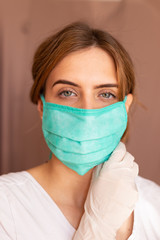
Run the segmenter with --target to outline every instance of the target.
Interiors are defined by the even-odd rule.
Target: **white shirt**
[[[71,240],[74,234],[75,230],[49,195],[33,177],[27,171],[21,171],[23,172],[11,173],[0,176],[0,240]],[[133,232],[128,240],[160,240],[160,187],[152,181],[145,179],[141,177],[137,177],[136,182],[139,193],[139,198],[134,211],[134,221]]]

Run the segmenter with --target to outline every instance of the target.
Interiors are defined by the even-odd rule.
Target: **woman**
[[[118,41],[109,34],[100,30],[95,30],[83,23],[73,23],[47,39],[40,45],[35,54],[32,70],[34,82],[31,91],[31,99],[33,103],[37,104],[39,113],[42,120],[42,128],[46,142],[51,151],[51,157],[49,161],[37,167],[20,172],[7,174],[0,177],[0,235],[2,240],[13,239],[57,239],[105,240],[120,239],[160,239],[159,227],[160,217],[158,212],[160,205],[159,197],[160,189],[155,183],[137,176],[138,168],[132,156],[126,150],[125,146],[120,140],[126,136],[129,110],[133,100],[135,84],[132,62],[128,54]],[[156,199],[151,199],[154,193]]]

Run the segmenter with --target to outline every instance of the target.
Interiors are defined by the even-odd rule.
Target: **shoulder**
[[[5,205],[7,209],[7,205],[10,204],[12,198],[16,197],[16,196],[18,197],[19,192],[23,190],[21,189],[24,189],[24,185],[26,184],[28,180],[27,173],[24,171],[21,172],[11,173],[1,175],[0,178],[0,207],[2,210],[2,205],[4,210],[4,205]]]
[[[144,198],[149,201],[154,202],[160,206],[160,190],[160,186],[154,182],[148,179],[138,176],[136,179],[136,184],[141,198]],[[159,201],[157,201],[158,199]]]
[[[160,239],[159,225],[160,221],[160,186],[154,182],[139,176],[136,179],[136,183],[139,194],[139,198],[135,208],[135,219],[137,231],[138,231],[140,236],[147,236],[151,238],[152,239]]]
[[[139,176],[138,176],[136,180],[136,183],[139,194],[139,202],[142,203],[143,203],[143,207],[149,208],[149,207],[153,209],[157,209],[157,212],[159,215],[160,218],[160,186],[154,182],[152,181]]]
[[[30,182],[31,183],[29,175],[26,171],[22,171],[20,172],[10,173],[1,175],[0,178],[0,208],[2,208],[2,204],[5,203],[7,207],[7,202],[10,204],[16,199],[19,199],[19,196],[23,196],[26,195],[27,190],[29,186],[31,186]],[[3,202],[4,199],[8,199],[9,200],[4,202]]]
[[[26,178],[24,172],[16,172],[18,173],[13,173],[5,174],[0,176],[0,237],[1,235],[3,239],[8,239],[9,234],[10,235],[13,236],[13,239],[16,239],[15,225],[14,220],[12,209],[12,200],[13,196],[16,196],[17,189],[16,191],[17,186],[23,185],[23,184],[26,180]]]
[[[18,187],[22,186],[24,184],[28,181],[28,177],[26,172],[25,171],[21,171],[21,172],[12,173],[4,174],[0,176],[0,194],[5,193],[7,195],[12,191]]]
[[[13,172],[6,174],[1,175],[0,178],[0,186],[1,188],[4,184],[9,185],[18,184],[16,183],[24,182],[25,179],[26,181],[26,177],[25,173],[27,172],[24,171],[20,171],[22,172],[17,172],[13,173]]]

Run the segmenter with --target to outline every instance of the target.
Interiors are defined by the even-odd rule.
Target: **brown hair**
[[[135,83],[135,79],[132,62],[130,56],[120,43],[112,36],[107,32],[97,29],[93,29],[88,25],[84,23],[80,22],[76,22],[69,25],[64,28],[60,31],[46,39],[38,48],[34,56],[33,64],[32,69],[32,74],[34,82],[30,93],[31,101],[36,104],[39,98],[41,93],[45,94],[45,84],[48,77],[50,73],[61,60],[70,53],[87,48],[95,46],[100,48],[107,52],[113,59],[115,63],[119,88],[119,100],[122,100],[126,94],[130,93],[134,94]]]

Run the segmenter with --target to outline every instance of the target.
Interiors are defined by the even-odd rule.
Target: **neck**
[[[92,176],[92,173],[93,169],[92,169],[82,176],[77,173],[63,164],[62,162],[53,155],[52,154],[52,159],[46,163],[46,181],[49,183],[46,183],[53,192],[53,193],[56,197],[59,202],[64,201],[62,202],[67,204],[75,206],[80,207],[84,206],[84,204],[88,191],[90,185],[90,181]]]

